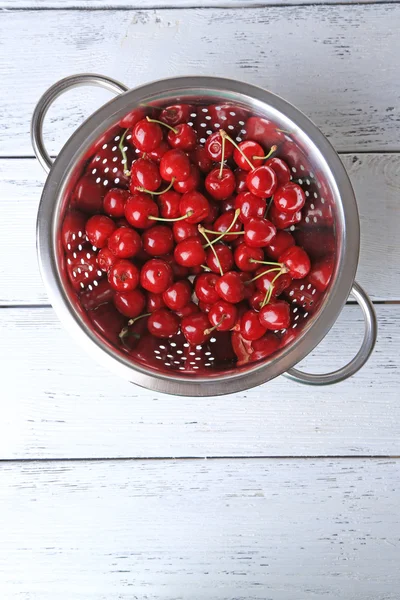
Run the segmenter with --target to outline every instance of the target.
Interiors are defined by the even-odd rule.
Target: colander
[[[377,328],[373,306],[362,288],[354,281],[359,253],[359,220],[354,193],[343,165],[327,139],[309,119],[287,102],[266,90],[241,82],[215,77],[183,77],[157,81],[131,90],[110,78],[93,74],[80,74],[63,79],[50,88],[39,101],[32,119],[32,141],[35,154],[48,175],[41,198],[37,222],[37,245],[41,273],[52,304],[63,324],[98,361],[134,383],[156,391],[193,396],[208,396],[236,392],[264,383],[281,374],[303,383],[322,385],[340,381],[355,373],[367,360],[375,344]],[[121,317],[107,300],[93,311],[89,301],[94,289],[102,287],[101,272],[88,274],[76,291],[67,275],[68,266],[61,240],[61,225],[82,173],[89,173],[95,185],[108,187],[121,185],[124,159],[118,147],[132,111],[138,107],[153,111],[177,103],[191,104],[191,123],[203,144],[208,135],[222,127],[238,142],[246,136],[246,118],[251,115],[261,116],[272,124],[279,141],[277,155],[285,159],[292,171],[292,178],[302,186],[307,199],[300,222],[289,227],[298,244],[304,247],[314,261],[330,252],[335,263],[329,288],[321,294],[307,281],[296,281],[286,292],[286,298],[291,304],[292,318],[290,331],[276,332],[280,347],[274,354],[258,362],[238,361],[232,349],[230,334],[216,332],[206,344],[190,346],[180,333],[172,339],[162,340],[137,333],[138,344],[124,348],[117,334],[121,327]],[[53,163],[44,146],[42,134],[43,120],[50,105],[63,92],[81,85],[101,86],[119,95],[86,120],[66,143]],[[335,322],[350,294],[359,302],[365,318],[365,332],[360,350],[350,363],[336,371],[325,374],[304,373],[294,368],[324,337]],[[85,252],[91,252],[83,230],[80,248]]]

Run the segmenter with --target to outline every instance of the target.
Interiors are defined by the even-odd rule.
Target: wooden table
[[[0,467],[0,597],[5,600],[132,600],[268,600],[398,600],[400,581],[400,461],[400,370],[400,248],[398,234],[400,223],[400,77],[400,6],[397,2],[327,3],[208,0],[0,0],[0,203],[0,336],[1,372]],[[84,71],[108,74],[132,87],[158,78],[191,73],[222,75],[261,85],[293,102],[317,123],[339,152],[355,187],[359,205],[362,237],[358,279],[374,300],[380,328],[376,350],[365,368],[347,382],[323,389],[303,387],[282,378],[247,392],[220,398],[195,399],[170,397],[137,388],[104,371],[72,341],[52,311],[39,276],[35,251],[35,216],[45,176],[33,155],[28,132],[34,104],[46,88],[63,76]],[[348,304],[333,331],[301,366],[320,371],[340,366],[352,357],[360,344],[363,327],[360,309]],[[54,155],[80,122],[110,96],[100,90],[84,89],[59,99],[49,114],[44,135]]]

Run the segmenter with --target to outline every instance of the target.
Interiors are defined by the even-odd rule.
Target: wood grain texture
[[[358,201],[361,221],[361,253],[357,278],[374,300],[400,300],[400,248],[397,234],[400,222],[400,155],[385,155],[361,154],[359,155],[343,155],[342,159],[349,173],[355,189]],[[0,163],[0,193],[3,217],[0,221],[0,305],[47,304],[48,300],[41,279],[37,263],[35,247],[36,243],[35,224],[38,203],[45,176],[37,162],[33,159],[9,160],[2,159]]]
[[[378,305],[379,334],[377,346],[367,365],[354,377],[340,384],[319,388],[299,385],[282,377],[252,390],[217,398],[179,398],[145,390],[122,380],[100,367],[75,344],[61,326],[51,308],[0,309],[0,363],[2,367],[2,417],[0,421],[0,459],[37,458],[241,456],[400,455],[400,405],[398,400],[400,340],[400,315],[397,305]],[[314,372],[337,368],[353,357],[361,342],[363,327],[361,312],[357,307],[348,305],[327,338],[301,366]]]
[[[400,484],[400,463],[394,460],[347,460],[126,461],[5,464],[1,465],[0,514],[2,533],[0,540],[0,575],[2,596],[8,600],[54,600],[100,600],[118,599],[187,600],[289,600],[397,600],[400,581],[400,520],[398,508]]]
[[[400,149],[398,126],[400,115],[400,82],[394,57],[400,55],[400,4],[356,5],[330,6],[274,6],[244,9],[196,9],[73,11],[3,11],[0,23],[0,72],[3,98],[0,152],[2,156],[23,156],[32,154],[29,138],[29,124],[35,104],[45,89],[61,78],[76,72],[99,71],[133,86],[159,78],[193,73],[220,75],[264,86],[294,103],[317,123],[340,151],[380,150],[393,151]],[[97,90],[80,90],[58,100],[51,111],[45,135],[54,154],[80,122],[110,96]]]
[[[315,4],[338,4],[338,0],[220,0],[0,0],[0,8],[13,9],[38,9],[42,10],[55,9],[114,9],[138,9],[191,8],[243,8],[269,6],[302,5]],[[358,0],[341,0],[340,4],[356,4]],[[381,0],[363,0],[363,4],[375,3]],[[387,3],[393,3],[399,0],[383,0]]]

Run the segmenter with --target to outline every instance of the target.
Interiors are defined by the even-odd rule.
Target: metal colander
[[[362,290],[354,281],[359,249],[359,223],[354,194],[341,162],[323,135],[305,116],[273,94],[249,85],[223,79],[191,77],[161,81],[128,91],[121,84],[97,75],[80,75],[63,80],[48,90],[37,106],[33,119],[32,136],[35,152],[46,170],[51,169],[43,193],[38,216],[38,249],[42,272],[51,300],[61,319],[98,359],[135,383],[157,390],[187,395],[213,395],[241,390],[266,381],[286,371],[297,380],[309,383],[328,383],[346,378],[360,368],[372,350],[376,335],[376,324],[372,306]],[[283,294],[291,306],[291,329],[274,332],[279,344],[274,354],[257,362],[238,361],[228,333],[215,332],[205,344],[191,346],[180,333],[173,338],[160,340],[147,333],[143,319],[130,328],[130,342],[122,344],[118,334],[129,321],[117,312],[105,290],[103,272],[86,266],[86,259],[96,248],[90,248],[83,230],[72,257],[66,257],[60,238],[61,225],[81,189],[82,174],[103,194],[111,187],[120,187],[127,183],[124,168],[125,161],[119,147],[132,111],[140,107],[154,115],[166,106],[179,103],[189,104],[191,108],[189,124],[195,129],[199,143],[204,144],[208,135],[222,128],[239,143],[248,136],[268,147],[275,143],[278,149],[275,155],[284,159],[292,171],[292,177],[304,190],[306,198],[300,221],[288,229],[314,262],[329,254],[334,262],[332,281],[325,293],[320,293],[306,280],[294,281]],[[366,329],[362,348],[350,364],[336,372],[325,375],[304,374],[292,368],[318,344],[334,323],[351,290],[366,314]],[[85,84],[100,85],[121,94],[89,118],[67,142],[53,165],[43,145],[42,126],[45,113],[54,99],[69,88]],[[262,131],[246,132],[246,123],[249,116],[261,116],[270,124]],[[129,143],[129,134],[123,147],[129,161],[135,160],[135,151]],[[75,263],[71,277],[71,260]]]

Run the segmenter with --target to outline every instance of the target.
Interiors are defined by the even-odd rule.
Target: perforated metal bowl
[[[209,77],[186,77],[159,81],[131,90],[107,77],[85,74],[66,78],[49,89],[38,103],[32,119],[32,141],[35,153],[48,175],[39,207],[37,226],[37,244],[41,271],[51,302],[63,324],[96,359],[120,375],[137,384],[154,390],[176,394],[199,396],[225,394],[257,386],[283,373],[302,383],[323,384],[338,382],[355,373],[368,359],[376,340],[376,320],[372,304],[359,285],[354,282],[359,252],[359,219],[353,190],[341,161],[323,134],[300,112],[282,99],[267,91],[241,82]],[[257,115],[269,120],[280,133],[279,154],[290,166],[293,178],[303,187],[307,198],[301,222],[290,228],[296,239],[314,259],[323,253],[325,245],[333,245],[334,272],[328,289],[314,302],[316,291],[310,284],[302,283],[288,291],[286,298],[292,305],[292,329],[297,331],[292,340],[270,357],[260,361],[239,366],[233,359],[227,335],[216,334],[205,345],[189,347],[181,335],[171,340],[149,339],[133,352],[127,353],[112,336],[106,334],[99,323],[83,305],[66,274],[66,263],[60,235],[62,221],[71,201],[71,196],[77,182],[89,164],[97,185],[118,185],[122,158],[116,151],[122,131],[121,122],[137,106],[150,107],[155,110],[178,102],[188,103],[193,106],[191,125],[206,135],[226,124],[226,130],[239,141],[246,135],[244,118],[230,125],[229,114]],[[73,87],[97,84],[119,95],[92,115],[69,139],[53,164],[43,144],[42,133],[43,120],[50,105],[60,94]],[[320,342],[334,324],[350,293],[358,300],[365,317],[365,333],[360,351],[348,365],[332,373],[315,375],[301,372],[293,368]],[[220,105],[225,107],[219,120],[207,107]],[[109,149],[109,164],[97,156],[99,149]],[[91,279],[88,290],[100,282]],[[226,107],[233,107],[227,114]]]

